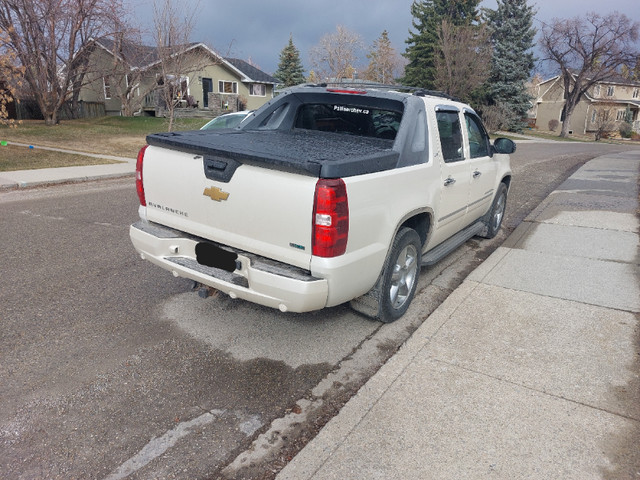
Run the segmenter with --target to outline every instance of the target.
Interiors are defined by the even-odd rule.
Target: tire
[[[402,228],[395,237],[380,278],[374,289],[379,300],[379,305],[377,319],[386,323],[390,323],[401,317],[407,310],[415,294],[420,270],[420,261],[422,244],[419,236],[415,230],[408,228]]]
[[[485,225],[486,229],[483,233],[479,235],[483,238],[490,239],[495,237],[500,229],[503,220],[506,207],[507,197],[507,188],[505,184],[501,183],[498,189],[491,208],[482,221]]]

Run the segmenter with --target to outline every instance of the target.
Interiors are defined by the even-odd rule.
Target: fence
[[[22,99],[18,104],[14,103],[14,108],[10,112],[10,118],[18,120],[45,120],[38,105],[34,99]],[[88,102],[80,101],[78,104],[78,115],[74,118],[90,118],[101,117],[106,115],[104,102]],[[66,102],[58,113],[59,120],[68,120],[75,117],[72,114],[72,107],[71,102]]]

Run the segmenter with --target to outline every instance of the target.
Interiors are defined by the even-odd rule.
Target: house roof
[[[95,43],[110,53],[117,56],[122,60],[129,64],[133,68],[144,68],[156,62],[159,58],[157,47],[146,46],[123,40],[117,49],[115,41],[109,38],[105,37],[95,40]]]
[[[636,107],[640,107],[640,100],[615,99],[591,99],[593,103],[597,104],[601,104],[614,105],[624,106],[628,105]]]
[[[146,46],[123,40],[119,46],[121,48],[116,48],[116,42],[109,38],[104,37],[96,40],[94,42],[110,53],[117,56],[135,69],[144,69],[149,68],[160,61],[160,56],[158,52],[158,48],[154,46]],[[243,82],[249,82],[277,84],[278,80],[241,59],[221,57],[215,52],[203,43],[190,43],[178,48],[180,52],[184,52],[199,47],[204,49],[241,77]]]
[[[617,73],[609,78],[596,82],[599,84],[609,84],[622,85],[636,87],[640,87],[640,82],[634,81],[627,78]],[[557,80],[563,76],[559,74],[552,77],[540,83],[540,85]],[[577,72],[571,71],[572,76],[575,77]]]
[[[256,82],[265,83],[271,83],[275,84],[280,82],[278,80],[243,60],[234,58],[224,57],[225,60],[230,63],[239,70],[252,81]]]

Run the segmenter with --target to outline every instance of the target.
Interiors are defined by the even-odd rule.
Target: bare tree
[[[324,81],[329,80],[339,80],[352,77],[357,68],[358,53],[363,47],[363,42],[361,36],[349,30],[341,25],[337,25],[335,33],[323,35],[318,45],[312,47],[310,52],[311,62],[314,68],[314,73],[316,77]]]
[[[364,78],[368,80],[385,84],[391,84],[402,74],[406,61],[401,57],[393,47],[387,33],[386,29],[377,40],[375,40],[367,57],[370,63],[364,73]]]
[[[184,16],[185,10],[179,8],[176,0],[160,0],[161,4],[155,3],[154,8],[154,38],[157,50],[159,70],[158,75],[157,89],[158,99],[164,109],[169,122],[168,131],[173,131],[176,108],[184,101],[188,90],[188,78],[189,74],[202,69],[207,64],[215,64],[217,60],[202,49],[202,44],[191,44],[190,39],[193,31],[198,10],[197,6],[189,9],[189,13]]]
[[[595,110],[595,114],[593,117],[593,121],[592,126],[595,130],[595,140],[598,141],[604,137],[609,133],[614,131],[616,128],[616,114],[618,109],[618,105],[611,103],[598,103]]]
[[[74,83],[80,82],[88,63],[83,56],[78,54],[84,43],[90,38],[95,38],[111,32],[115,17],[121,15],[123,10],[120,0],[0,0],[0,28],[9,35],[8,45],[20,64],[25,67],[24,79],[41,110],[47,125],[58,124],[58,113],[66,101],[70,98]]]
[[[482,105],[479,110],[484,123],[484,125],[489,132],[496,132],[501,129],[506,125],[507,125],[511,118],[511,113],[507,105],[503,103],[498,103],[491,105]]]
[[[479,87],[488,79],[490,71],[491,50],[488,33],[485,27],[468,25],[457,26],[445,19],[441,23],[438,33],[440,55],[435,56],[435,77],[434,82],[437,88],[449,94],[460,98],[468,102],[470,98],[470,94]]]
[[[113,97],[119,99],[122,106],[122,115],[131,116],[142,108],[145,96],[153,91],[157,83],[148,80],[149,73],[145,67],[152,63],[156,48],[143,45],[141,34],[136,28],[124,26],[113,36],[113,42],[108,43],[112,57],[112,61],[108,68],[103,74],[110,77],[110,86]]]
[[[640,26],[639,22],[632,22],[626,15],[615,12],[604,16],[594,13],[589,13],[584,17],[575,17],[571,19],[554,19],[551,25],[543,25],[540,46],[544,56],[543,60],[550,62],[558,67],[563,78],[565,103],[563,108],[561,137],[567,137],[570,127],[570,118],[576,106],[588,90],[597,83],[610,80],[619,75],[618,69],[623,65],[632,64],[638,54],[637,43]]]

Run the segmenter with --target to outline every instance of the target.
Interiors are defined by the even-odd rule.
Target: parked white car
[[[247,118],[247,116],[253,111],[244,111],[234,112],[221,115],[211,120],[204,125],[200,130],[223,129],[234,128],[238,126],[241,122]]]

